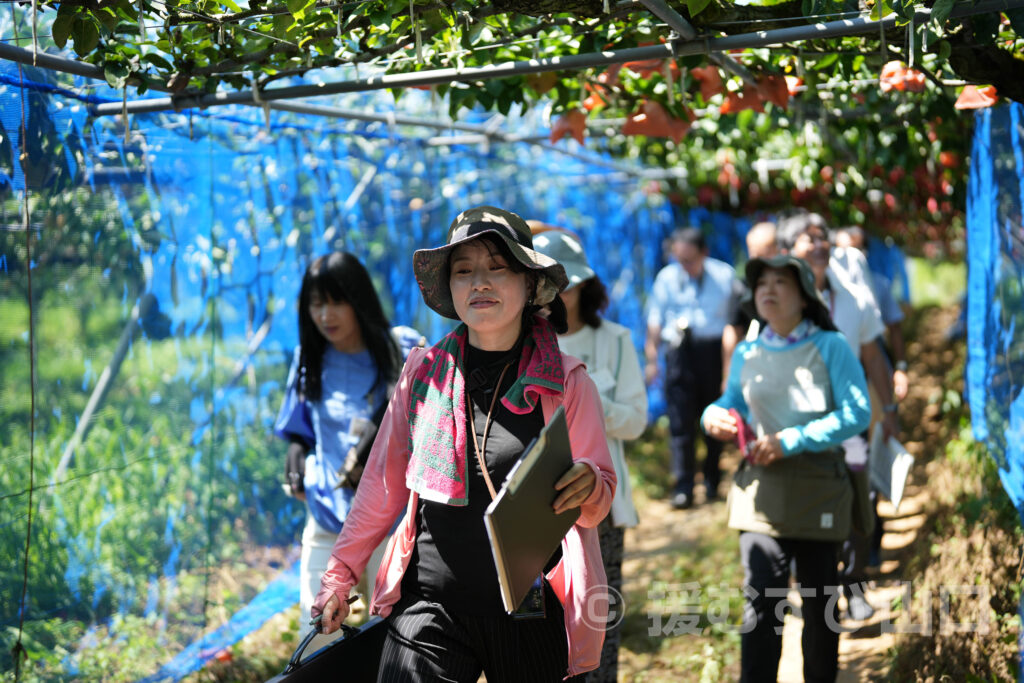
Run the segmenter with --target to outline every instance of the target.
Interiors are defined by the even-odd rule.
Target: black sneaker
[[[686,493],[679,492],[674,494],[671,500],[671,504],[674,509],[683,510],[691,508],[693,504],[692,496]]]
[[[855,594],[847,598],[847,613],[850,619],[856,621],[862,621],[867,620],[873,617],[875,610],[866,599],[863,595]]]

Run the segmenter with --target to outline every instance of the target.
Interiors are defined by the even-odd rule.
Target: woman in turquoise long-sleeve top
[[[834,681],[838,666],[837,550],[850,531],[853,491],[840,443],[866,428],[871,414],[864,373],[849,346],[832,324],[828,309],[815,289],[811,268],[801,259],[786,255],[765,260],[753,258],[746,267],[746,278],[764,328],[756,340],[739,344],[734,352],[725,393],[705,410],[700,423],[710,436],[724,440],[732,439],[748,424],[752,434],[729,496],[729,526],[739,530],[747,600],[743,622],[741,681],[776,681],[782,644],[781,602],[787,593],[791,566],[794,562],[802,596],[804,681]]]

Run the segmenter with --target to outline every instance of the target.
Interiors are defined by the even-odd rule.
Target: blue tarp
[[[1018,102],[996,108],[979,110],[976,117],[969,182],[968,205],[967,377],[966,385],[975,439],[985,443],[998,465],[1001,481],[1024,522],[1024,393],[1024,248],[1024,107]],[[1019,651],[1024,651],[1024,634],[1019,635]],[[1022,660],[1019,675],[1024,680],[1024,664]],[[1024,621],[1023,600],[1019,611]]]
[[[985,442],[997,462],[1003,485],[1024,519],[1024,397],[1021,392],[1024,387],[1024,226],[1021,219],[1024,202],[1024,106],[1014,103],[997,108],[981,110],[977,113],[969,180],[967,238],[968,268],[967,327],[967,390],[975,439]]]

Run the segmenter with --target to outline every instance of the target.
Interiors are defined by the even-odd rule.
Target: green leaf
[[[238,5],[232,0],[220,0],[220,3],[229,9],[234,12],[240,12],[242,11],[239,5]]]
[[[285,4],[290,12],[294,15],[296,19],[301,18],[297,15],[305,15],[304,9],[310,4],[310,0],[286,0]]]
[[[370,12],[369,16],[370,22],[376,26],[384,26],[384,31],[387,31],[390,27],[392,15],[387,5],[383,4],[384,5],[378,5],[376,9]]]
[[[508,115],[515,99],[515,93],[511,91],[507,90],[498,97],[497,106],[500,113],[504,115]]]
[[[484,89],[493,96],[499,96],[505,89],[505,85],[503,81],[499,79],[490,79],[484,82]]]
[[[288,29],[292,24],[293,20],[291,16],[286,14],[280,14],[273,17],[273,27],[272,32],[277,37],[282,37],[286,34]]]
[[[109,85],[114,88],[119,89],[123,88],[130,72],[127,65],[119,62],[109,62],[104,67],[104,75]]]
[[[111,8],[102,8],[93,14],[108,32],[112,32],[116,29],[118,22],[117,16]]]
[[[870,18],[873,20],[879,20],[893,12],[891,4],[886,0],[876,0],[876,2],[870,13]]]
[[[71,33],[73,25],[75,19],[75,15],[68,13],[62,14],[58,13],[58,15],[54,21],[51,28],[51,34],[55,44],[60,48],[64,48]]]
[[[702,11],[710,4],[710,0],[685,0],[685,2],[691,18],[695,17],[697,15]]]
[[[941,40],[937,45],[936,53],[939,60],[943,62],[948,61],[951,54],[951,44],[946,40]]]
[[[93,51],[97,46],[99,42],[99,33],[97,28],[91,19],[78,16],[75,20],[71,31],[71,35],[74,41],[74,50],[79,57],[83,57]]]
[[[932,8],[932,18],[940,29],[944,26],[952,10],[956,0],[936,0],[936,1]]]
[[[839,58],[839,54],[832,53],[825,56],[814,64],[813,69],[818,70],[823,70],[831,66],[837,62]]]
[[[148,53],[142,57],[142,60],[158,68],[169,72],[173,70],[173,65],[163,57],[155,53]]]

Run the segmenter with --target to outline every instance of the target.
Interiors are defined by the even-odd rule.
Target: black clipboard
[[[516,610],[568,531],[580,516],[579,507],[555,515],[552,505],[558,494],[553,485],[573,464],[564,408],[559,406],[549,422],[526,448],[507,476],[500,490],[485,512],[484,521],[490,541],[505,609],[510,613]]]

